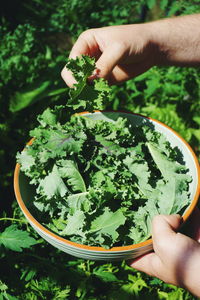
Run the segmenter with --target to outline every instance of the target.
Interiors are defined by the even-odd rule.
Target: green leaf
[[[103,281],[104,282],[114,282],[118,281],[118,279],[115,275],[115,274],[112,273],[104,270],[104,269],[100,267],[100,268],[97,269],[93,271],[93,274]]]
[[[66,152],[71,153],[77,153],[81,150],[83,142],[83,139],[75,140],[75,138],[70,136],[70,134],[66,132],[59,129],[58,130],[54,129],[50,130],[50,128],[46,134],[46,141],[45,148],[49,151],[51,152],[51,156],[54,157],[58,157],[63,155],[60,154],[66,155]],[[38,134],[40,135],[40,133],[35,130],[31,133],[35,135],[34,136]]]
[[[116,153],[116,151],[119,151],[121,153],[125,152],[125,149],[121,147],[117,144],[111,141],[109,141],[104,137],[101,135],[96,135],[95,138],[95,140],[101,144],[106,150],[107,151],[110,153]]]
[[[66,186],[59,173],[58,169],[56,165],[54,165],[51,173],[50,173],[43,179],[41,179],[39,186],[37,190],[38,192],[42,191],[42,193],[48,198],[46,199],[51,199],[56,196],[60,196],[62,197],[66,194],[68,190]]]
[[[64,235],[68,235],[66,236],[75,235],[79,235],[81,234],[81,230],[79,230],[83,227],[85,220],[85,215],[83,211],[77,210],[73,215],[69,215],[67,219],[67,225],[64,230],[59,234]]]
[[[22,91],[16,92],[16,94],[11,99],[9,108],[11,112],[15,112],[19,111],[32,104],[38,101],[44,97],[47,93],[47,91],[49,88],[51,84],[51,81],[45,81],[42,83],[40,83],[38,87],[33,86],[28,89],[27,88]]]
[[[110,88],[107,82],[103,78],[97,79],[99,80],[94,80],[93,84],[88,84],[87,79],[92,73],[95,69],[95,60],[88,56],[82,55],[84,56],[78,57],[75,59],[69,59],[66,66],[69,70],[71,70],[77,82],[70,90],[70,98],[67,105],[69,107],[76,111],[82,109],[87,111],[102,110],[105,104],[109,101],[110,97]]]
[[[86,192],[86,188],[84,180],[79,171],[74,161],[70,160],[63,160],[61,161],[62,167],[59,168],[59,173],[61,174],[62,178],[68,178],[67,182],[69,186],[71,186],[73,191],[75,191]]]
[[[160,215],[161,214],[170,214],[173,208],[175,202],[176,196],[176,181],[174,177],[170,177],[166,183],[164,183],[162,182],[161,186],[159,185],[156,186],[159,191],[158,199],[155,198],[155,201],[157,201],[159,208]]]
[[[160,8],[163,10],[165,10],[168,4],[168,0],[161,0],[160,3]]]
[[[88,211],[89,207],[90,207],[90,203],[87,199],[87,196],[89,192],[84,192],[80,193],[74,194],[68,196],[66,200],[67,204],[70,209],[70,213],[73,214],[74,214],[76,210],[79,210]]]
[[[20,252],[24,249],[22,248],[29,248],[34,245],[38,243],[37,242],[34,238],[30,237],[29,233],[25,231],[19,230],[15,225],[11,225],[5,229],[1,234],[0,232],[0,244],[2,244],[7,248],[14,251]]]
[[[152,188],[149,183],[149,180],[151,176],[150,170],[149,170],[147,162],[146,162],[143,160],[136,162],[130,158],[131,159],[126,158],[124,161],[124,162],[128,167],[131,173],[135,175],[136,177],[137,183],[136,181],[137,186],[143,195],[147,196],[148,194],[152,192]]]
[[[146,2],[149,9],[151,10],[155,5],[156,4],[156,0],[147,0]]]
[[[57,119],[55,114],[52,112],[50,108],[47,108],[38,118],[38,119],[41,124],[41,125],[45,127],[47,125],[55,125],[57,123]]]
[[[121,210],[122,209],[118,209],[118,210],[114,212],[110,211],[108,207],[105,207],[103,214],[99,216],[91,223],[91,227],[89,232],[92,233],[96,232],[97,233],[100,235],[104,234],[109,236],[112,237],[112,241],[115,242],[117,239],[119,235],[117,231],[118,228],[125,223],[126,219]]]
[[[21,170],[24,171],[29,171],[31,167],[35,164],[35,158],[31,155],[28,153],[29,152],[25,150],[23,151],[22,152],[17,154],[17,160],[18,162],[21,166]]]
[[[189,203],[189,199],[188,194],[183,193],[183,190],[188,190],[188,184],[193,179],[188,175],[183,173],[188,169],[185,166],[178,163],[170,160],[163,154],[154,146],[148,142],[147,146],[155,162],[163,177],[164,177],[165,183],[160,184],[162,185],[157,184],[157,189],[159,193],[158,197],[157,201],[160,208],[160,213],[168,213],[168,214],[176,212],[180,210]],[[153,196],[154,194],[150,195]],[[181,199],[182,196],[182,201]]]
[[[177,162],[172,161],[167,158],[167,156],[161,153],[158,148],[156,148],[153,144],[149,143],[147,143],[148,148],[152,156],[152,157],[161,173],[163,177],[167,180],[171,178],[172,175],[173,177],[173,173],[178,173],[179,171],[183,171],[187,168]]]

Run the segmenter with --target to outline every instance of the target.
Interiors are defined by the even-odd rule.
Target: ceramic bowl
[[[34,196],[34,188],[29,184],[29,180],[20,170],[20,165],[16,164],[14,176],[14,186],[16,198],[20,207],[26,218],[33,228],[37,231],[39,235],[52,245],[61,250],[76,257],[93,260],[104,260],[108,261],[134,259],[146,253],[147,253],[153,249],[152,244],[152,239],[149,239],[143,242],[137,244],[112,248],[107,250],[101,247],[96,247],[79,244],[66,239],[52,232],[39,223],[38,221],[31,212],[31,203]],[[191,199],[190,204],[183,214],[183,221],[186,221],[191,214],[197,203],[198,199],[200,184],[200,173],[197,159],[193,151],[186,141],[178,135],[175,131],[164,124],[156,120],[140,115],[131,113],[119,112],[97,111],[97,112],[91,114],[86,112],[83,113],[86,117],[94,119],[103,119],[111,122],[119,117],[125,117],[134,125],[144,125],[153,126],[155,131],[157,131],[163,134],[173,147],[177,147],[182,153],[185,163],[189,170],[189,173],[193,179],[189,187]],[[31,144],[32,140],[28,143]]]

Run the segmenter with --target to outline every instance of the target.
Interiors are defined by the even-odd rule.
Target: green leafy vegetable
[[[77,57],[75,60],[71,59],[67,62],[66,66],[73,74],[77,82],[74,86],[70,91],[70,99],[67,105],[72,108],[76,111],[80,109],[88,111],[101,110],[105,108],[105,104],[110,100],[110,89],[107,82],[102,78],[98,80],[94,80],[93,84],[89,84],[87,81],[88,77],[92,74],[95,69],[95,60],[87,56],[83,55],[82,57]]]
[[[28,233],[25,231],[24,231],[17,229],[15,225],[11,225],[5,229],[1,234],[0,232],[0,244],[4,245],[5,247],[14,251],[20,252],[24,249],[22,248],[30,248],[31,246],[36,244],[37,242],[34,238],[30,237],[29,233]]]
[[[86,188],[85,183],[81,175],[76,166],[74,161],[70,160],[63,160],[62,163],[62,168],[60,168],[60,172],[64,178],[65,177],[68,178],[67,182],[69,186],[71,186],[73,191],[77,191],[86,192]]]
[[[4,1],[1,7],[0,46],[0,63],[1,67],[0,78],[0,160],[1,170],[0,174],[1,208],[1,218],[12,216],[24,220],[12,191],[13,177],[13,158],[28,138],[29,130],[35,127],[35,118],[45,108],[55,103],[65,103],[67,88],[60,77],[60,71],[75,39],[86,29],[112,25],[129,24],[133,22],[141,23],[155,19],[163,18],[181,14],[186,15],[200,12],[199,1],[193,1],[183,0],[179,1],[159,0],[153,9],[148,9],[145,1],[131,0],[105,0],[95,1],[75,0],[69,1],[63,0],[47,2],[38,1],[12,1],[12,9],[10,9],[11,1]],[[101,300],[161,299],[172,300],[197,300],[194,296],[184,289],[169,285],[127,266],[124,262],[112,263],[88,261],[74,258],[63,253],[40,239],[40,243],[30,249],[25,249],[21,252],[6,251],[2,244],[0,258],[0,299],[6,300],[21,299],[25,300],[40,299],[64,300],[68,299]],[[123,110],[144,114],[165,123],[179,133],[192,146],[198,157],[199,153],[200,129],[199,115],[200,83],[200,68],[166,67],[156,67],[151,69],[138,77],[123,84],[112,86],[111,101],[106,109]],[[70,205],[72,212],[75,207],[88,206],[87,194],[78,192],[70,196]],[[34,93],[26,98],[25,93],[41,87],[46,80],[52,82],[44,93],[39,94],[36,98]],[[51,221],[56,222],[60,231],[67,225],[59,218]],[[10,226],[11,221],[0,220],[1,233],[6,226]],[[105,178],[103,170],[96,174],[99,184]],[[63,94],[53,96],[59,92],[59,88],[63,87]],[[45,151],[41,153],[44,162],[47,155]],[[35,105],[24,107],[31,104],[31,95]],[[37,235],[29,225],[32,235]],[[52,63],[57,66],[53,70],[50,66]],[[66,116],[66,110],[63,109],[62,114]],[[154,86],[152,95],[151,85]],[[48,204],[44,201],[44,207]]]
[[[113,243],[117,240],[119,235],[117,231],[118,227],[125,224],[126,219],[121,209],[116,210],[118,211],[112,212],[108,209],[110,208],[105,207],[104,212],[91,223],[91,226],[90,233],[96,233],[96,238],[102,242],[103,245],[104,243],[104,236],[109,236],[111,239]]]
[[[151,221],[154,215],[162,213],[179,213],[189,205],[189,185],[191,178],[187,173],[187,168],[182,160],[180,150],[172,148],[163,135],[156,131],[145,123],[133,126],[126,117],[114,119],[107,119],[103,120],[90,118],[77,114],[63,118],[63,114],[66,110],[66,106],[58,106],[53,109],[49,108],[38,117],[40,125],[30,132],[35,139],[33,144],[16,157],[21,165],[21,169],[30,179],[30,183],[36,186],[36,195],[33,203],[39,212],[46,212],[39,221],[57,233],[68,238],[73,241],[85,244],[101,246],[108,248],[118,245],[141,242],[151,236]],[[105,91],[105,85],[98,81],[92,86],[87,85],[87,78],[95,68],[94,61],[90,58],[86,56],[74,60],[70,60],[67,65],[73,72],[77,82],[76,86],[71,91],[70,106],[76,110],[82,106],[93,109],[96,104],[98,109],[102,104],[101,100]],[[90,104],[90,89],[95,96]]]
[[[169,144],[161,134],[144,125],[134,128],[125,118],[110,122],[101,120],[93,120],[83,116],[73,115],[70,120],[63,124],[59,123],[57,119],[58,108],[55,113],[52,109],[50,114],[55,114],[54,118],[49,118],[43,113],[44,119],[40,116],[40,125],[33,132],[37,137],[31,146],[18,155],[18,159],[25,173],[36,187],[36,195],[34,203],[38,209],[49,213],[58,233],[69,238],[74,241],[92,245],[100,245],[106,247],[111,247],[118,244],[136,243],[147,238],[151,235],[150,229],[153,216],[160,213],[169,213],[179,212],[187,206],[189,202],[188,186],[191,179],[184,164],[174,161],[173,157],[178,157],[179,153],[177,149],[172,149]],[[40,222],[53,229],[47,217],[47,224],[44,218]],[[61,230],[56,220],[60,219],[64,225]],[[57,132],[62,132],[62,138],[57,134]],[[72,141],[73,147],[69,146]]]
[[[59,173],[58,169],[56,165],[54,165],[54,166],[51,173],[48,174],[45,178],[41,180],[39,185],[38,188],[38,192],[40,192],[46,196],[48,200],[49,199],[52,199],[53,195],[62,197],[65,196],[65,195],[67,191],[68,190]]]

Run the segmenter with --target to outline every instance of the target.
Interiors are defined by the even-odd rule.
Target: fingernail
[[[92,74],[92,75],[87,78],[89,79],[87,80],[92,81],[96,79],[99,78],[100,70],[101,69],[95,69]]]
[[[93,75],[98,77],[100,73],[100,69],[96,68],[93,73]]]

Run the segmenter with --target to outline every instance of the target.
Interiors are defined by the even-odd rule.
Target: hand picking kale
[[[110,96],[110,89],[107,82],[102,78],[93,81],[93,84],[89,84],[87,80],[90,75],[91,75],[95,69],[95,60],[88,56],[82,55],[84,56],[78,57],[75,59],[69,59],[66,66],[72,73],[77,82],[74,87],[70,89],[69,96],[70,94],[70,99],[67,106],[72,108],[75,111],[80,110],[89,111],[91,112],[95,110],[100,110],[104,109],[106,104],[109,102]]]
[[[151,235],[151,221],[154,215],[180,213],[189,205],[189,184],[192,179],[187,173],[187,168],[179,157],[179,150],[172,148],[163,135],[146,125],[133,125],[124,117],[120,117],[116,120],[97,120],[84,115],[75,114],[68,118],[66,113],[69,105],[75,110],[82,108],[88,110],[101,109],[104,100],[109,94],[109,88],[104,80],[89,86],[86,80],[95,68],[94,62],[91,58],[85,57],[68,61],[67,67],[72,70],[77,81],[75,88],[71,90],[71,102],[66,106],[58,106],[53,109],[46,109],[38,119],[40,125],[29,133],[35,138],[33,144],[17,155],[17,160],[21,166],[21,170],[30,180],[30,184],[35,186],[34,215],[37,220],[54,232],[72,241],[93,246],[101,246],[107,248],[137,243],[148,239]]]

